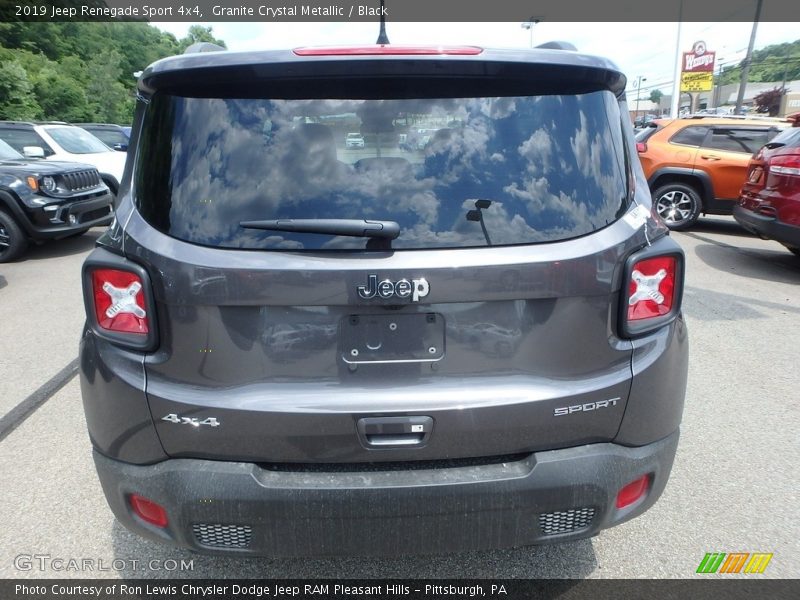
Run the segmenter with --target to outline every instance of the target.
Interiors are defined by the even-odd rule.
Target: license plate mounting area
[[[349,315],[342,320],[340,327],[340,357],[346,364],[437,362],[443,359],[445,351],[445,323],[442,315],[435,313],[418,313],[414,314],[368,315]]]

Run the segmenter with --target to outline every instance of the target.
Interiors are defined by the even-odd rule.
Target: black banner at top
[[[722,2],[707,0],[551,0],[385,0],[383,10],[379,0],[65,0],[48,1],[23,0],[0,0],[0,21],[100,21],[137,20],[179,22],[366,22],[378,20],[382,11],[389,22],[500,22],[523,21],[572,22],[751,22],[754,18],[757,0],[726,0]],[[760,21],[789,22],[800,21],[800,2],[796,0],[763,0]]]

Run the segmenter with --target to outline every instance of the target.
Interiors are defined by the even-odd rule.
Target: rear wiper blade
[[[355,219],[277,219],[273,220],[241,221],[239,225],[243,228],[295,232],[313,233],[359,237],[393,239],[397,238],[400,232],[400,227],[398,223],[393,221],[374,221]]]

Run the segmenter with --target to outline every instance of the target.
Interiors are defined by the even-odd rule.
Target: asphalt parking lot
[[[199,556],[143,541],[116,524],[106,505],[92,465],[77,380],[75,376],[0,441],[0,465],[4,493],[0,494],[0,577],[300,577],[358,578],[362,577],[691,578],[706,552],[767,552],[775,555],[762,577],[796,577],[800,570],[800,526],[797,518],[800,451],[797,342],[800,331],[800,260],[777,244],[748,236],[729,218],[702,219],[694,230],[673,236],[685,249],[688,263],[684,306],[691,344],[689,384],[679,450],[670,482],[660,501],[647,514],[589,540],[559,545],[430,557],[356,558],[294,560],[234,559]],[[95,229],[84,236],[31,250],[23,261],[0,266],[0,418],[7,426],[21,402],[36,405],[35,392],[60,372],[67,373],[76,356],[83,315],[79,275],[80,264],[100,232]],[[23,557],[92,559],[95,571],[63,571]],[[191,569],[171,570],[180,560],[191,561]]]

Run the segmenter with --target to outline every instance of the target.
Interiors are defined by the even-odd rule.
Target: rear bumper
[[[733,214],[734,218],[747,230],[761,237],[773,240],[789,246],[800,247],[800,227],[787,224],[782,222],[775,216],[763,215],[752,211],[738,204],[734,209]]]
[[[662,440],[638,448],[605,443],[534,453],[514,461],[480,465],[446,466],[428,464],[422,469],[361,470],[353,466],[330,472],[275,469],[251,463],[176,459],[145,466],[127,464],[93,453],[107,501],[120,523],[144,537],[205,553],[248,554],[291,557],[296,556],[424,554],[519,546],[585,538],[644,513],[658,498],[666,485],[680,436],[677,431]],[[128,497],[135,492],[165,507],[170,524],[162,530],[132,514]],[[647,473],[651,476],[648,493],[630,506],[617,510],[615,503],[619,489]]]

